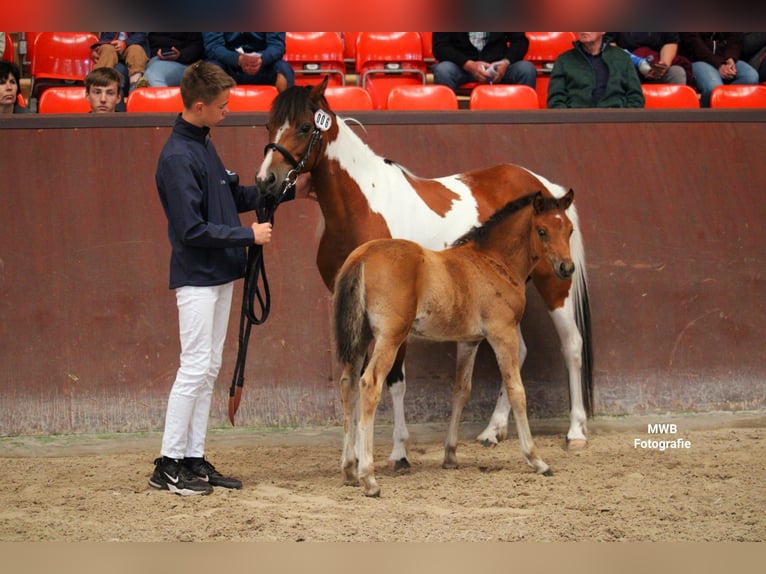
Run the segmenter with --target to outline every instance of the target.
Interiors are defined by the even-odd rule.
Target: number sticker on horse
[[[328,131],[332,124],[332,120],[330,115],[322,109],[318,109],[314,116],[315,125],[318,129],[322,131]]]

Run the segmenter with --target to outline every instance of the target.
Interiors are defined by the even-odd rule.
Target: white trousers
[[[161,453],[168,458],[200,457],[204,455],[206,435],[214,385],[222,364],[222,354],[228,326],[233,290],[233,282],[224,285],[209,287],[186,286],[176,289],[181,350],[180,365],[168,399]]]

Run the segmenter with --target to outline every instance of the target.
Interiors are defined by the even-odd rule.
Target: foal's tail
[[[364,266],[360,260],[356,260],[349,266],[344,266],[336,280],[333,299],[333,316],[336,352],[339,361],[345,364],[352,363],[365,352],[372,338],[372,333],[367,316],[364,285]]]
[[[575,321],[582,338],[581,388],[583,397],[584,406],[589,417],[593,415],[593,355],[591,331],[591,323],[584,244],[577,212],[574,203],[566,212],[574,226],[574,231],[570,240],[570,251],[575,267],[575,271],[572,282],[571,296],[574,310]]]

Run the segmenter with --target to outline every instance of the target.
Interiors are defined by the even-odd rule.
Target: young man
[[[108,113],[115,112],[117,105],[122,101],[122,88],[123,78],[121,74],[112,68],[95,68],[85,78],[84,82],[85,84],[86,98],[90,104],[92,113]]]
[[[168,232],[172,250],[170,264],[170,288],[175,290],[179,319],[181,349],[180,364],[168,401],[161,451],[162,457],[155,460],[155,470],[149,481],[150,486],[183,495],[208,494],[216,487],[241,488],[240,480],[224,476],[204,457],[206,434],[214,385],[221,365],[224,342],[228,324],[234,281],[244,276],[247,246],[267,244],[271,239],[272,230],[270,222],[241,226],[238,213],[256,209],[261,198],[256,186],[240,186],[236,175],[226,170],[209,136],[209,131],[226,117],[230,89],[236,84],[220,67],[208,62],[199,61],[187,67],[181,79],[180,88],[184,106],[160,155],[156,173],[156,183],[163,208],[168,220]]]

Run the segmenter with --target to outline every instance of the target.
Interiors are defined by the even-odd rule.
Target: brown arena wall
[[[366,128],[361,137],[378,153],[400,162],[422,177],[433,177],[505,162],[519,163],[575,191],[586,247],[594,344],[596,414],[757,409],[766,407],[766,344],[763,255],[766,244],[766,162],[766,111],[543,110],[539,112],[354,113]],[[2,221],[0,233],[0,434],[161,430],[167,396],[177,367],[178,345],[174,295],[167,287],[168,246],[164,219],[153,182],[156,159],[174,118],[168,114],[121,114],[117,116],[45,116],[0,118],[2,150]],[[339,423],[340,411],[329,321],[330,301],[313,262],[323,223],[316,203],[304,200],[283,205],[277,213],[274,240],[264,251],[272,298],[271,317],[252,333],[239,425],[295,426]],[[537,294],[531,290],[523,327],[529,352],[523,372],[531,417],[566,417],[568,405],[566,375],[556,334]],[[410,422],[447,421],[455,345],[416,341],[409,351],[406,409]],[[265,114],[232,114],[212,134],[226,165],[251,183],[266,143]],[[463,418],[483,421],[489,416],[500,384],[491,351],[484,344],[477,365],[473,395]],[[224,364],[216,392],[211,425],[227,425],[228,388],[235,360],[241,281],[234,300]],[[390,398],[384,393],[378,420],[390,420]]]

